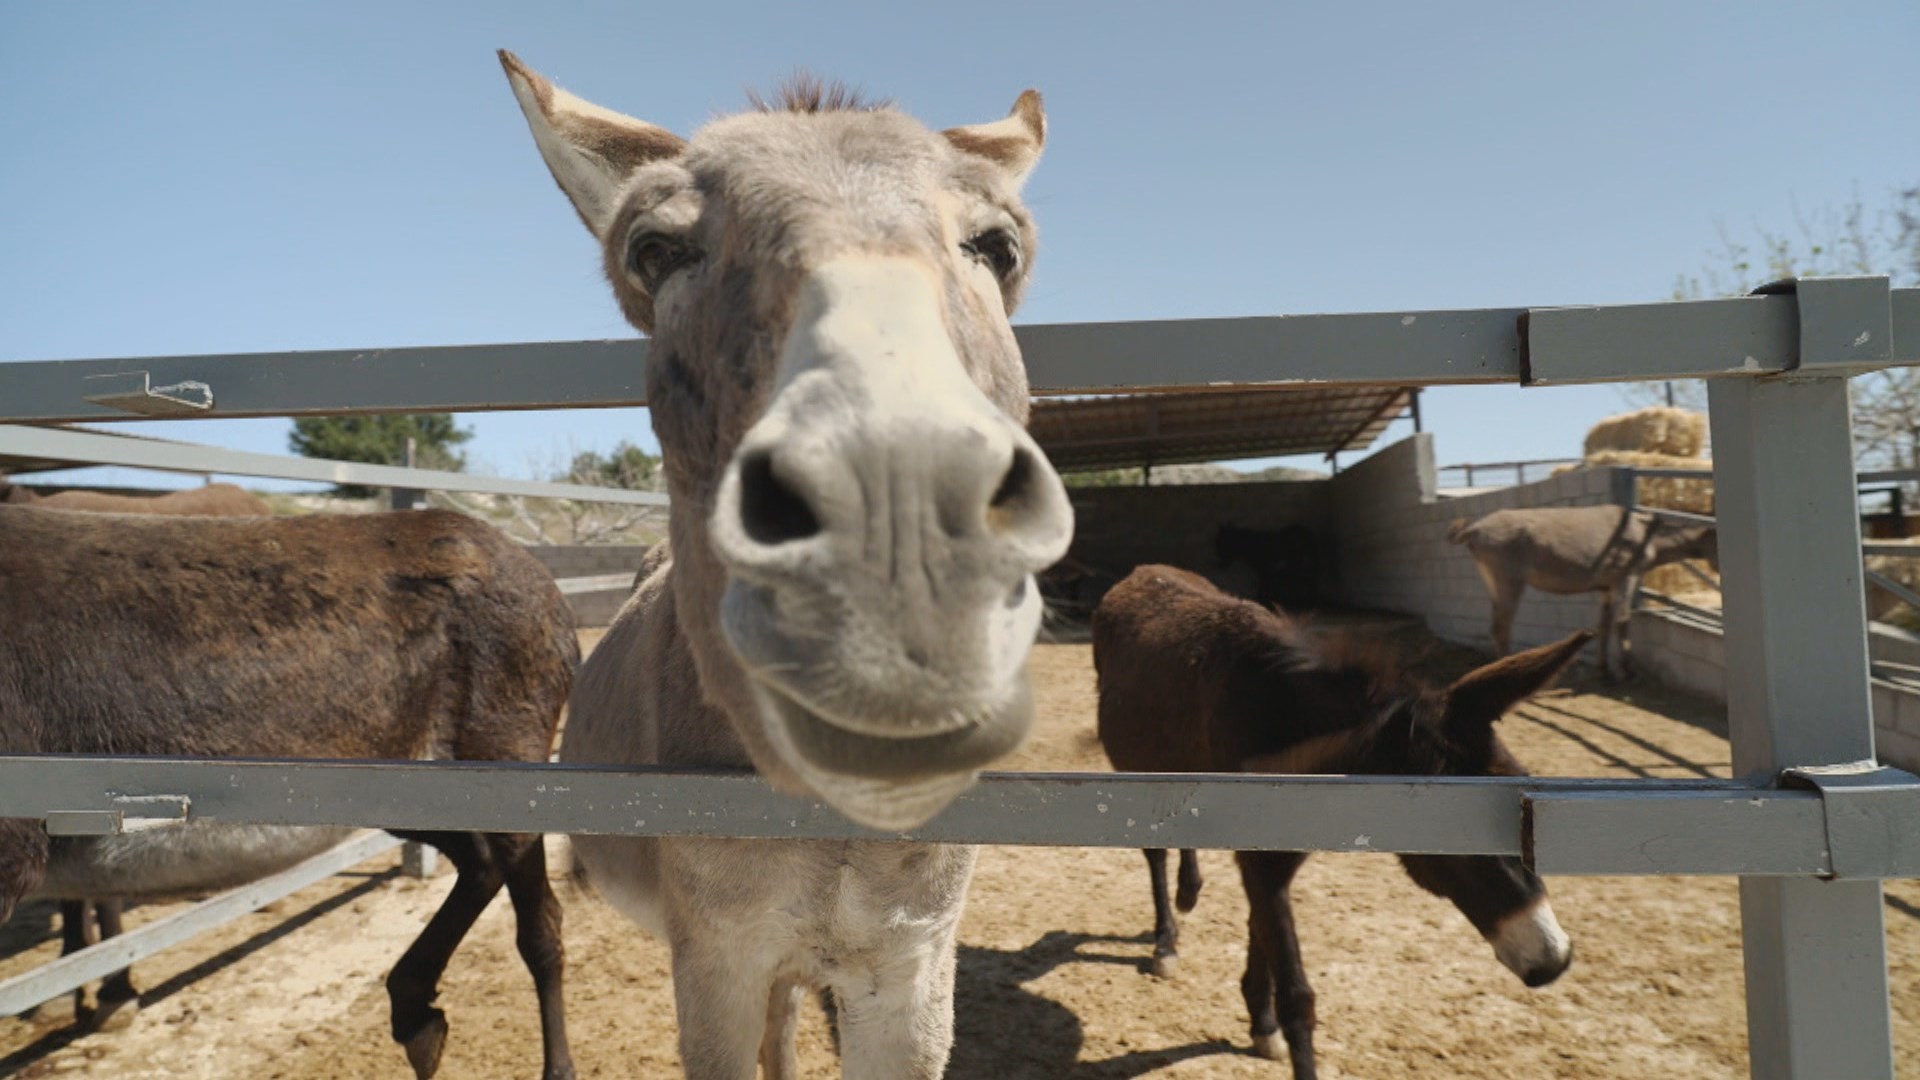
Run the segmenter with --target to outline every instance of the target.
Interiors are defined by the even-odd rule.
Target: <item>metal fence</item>
[[[1891,290],[1885,277],[1805,280],[1747,298],[1625,306],[1423,312],[1022,327],[1018,332],[1038,393],[1078,393],[1233,384],[1561,383],[1709,378],[1722,563],[1735,780],[1698,782],[1286,777],[991,775],[912,838],[978,843],[1522,854],[1547,874],[1740,874],[1752,1070],[1754,1077],[1892,1077],[1893,1063],[1880,879],[1920,874],[1920,778],[1875,766],[1847,377],[1890,364],[1920,365],[1920,290]],[[154,814],[261,823],[763,837],[907,836],[870,833],[745,775],[527,765],[193,761],[0,756],[0,815],[44,818],[78,811],[97,826]],[[641,405],[644,342],[359,351],[0,364],[0,421],[35,423],[126,418],[122,405],[89,399],[90,380],[198,386],[190,415],[206,417]]]

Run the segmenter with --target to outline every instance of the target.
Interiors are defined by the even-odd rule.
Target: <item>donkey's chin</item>
[[[1032,698],[1023,676],[1003,703],[974,711],[962,726],[943,725],[937,734],[915,734],[926,728],[908,723],[897,725],[898,735],[872,735],[873,721],[853,725],[820,712],[790,692],[758,677],[753,679],[753,691],[774,748],[812,791],[855,823],[894,832],[924,824],[973,783],[979,769],[1015,749],[1026,736],[1033,718]]]

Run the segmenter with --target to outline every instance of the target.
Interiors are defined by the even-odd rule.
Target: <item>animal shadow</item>
[[[1026,989],[1024,985],[1068,964],[1111,964],[1142,971],[1139,955],[1098,949],[1101,944],[1151,944],[1151,934],[1122,936],[1049,931],[1022,950],[1000,950],[962,944],[959,951],[956,979],[956,1038],[946,1074],[949,1080],[1128,1080],[1182,1060],[1216,1054],[1240,1054],[1246,1052],[1222,1038],[1162,1049],[1136,1050],[1098,1062],[1079,1062],[1084,1040],[1083,1024],[1071,1009]]]

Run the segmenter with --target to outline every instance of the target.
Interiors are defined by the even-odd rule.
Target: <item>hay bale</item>
[[[1642,587],[1702,606],[1719,606],[1719,592],[1706,584],[1685,569],[1688,564],[1712,577],[1717,577],[1705,560],[1691,560],[1684,564],[1671,564],[1655,568],[1647,573],[1642,580]]]
[[[1638,480],[1638,504],[1646,506],[1702,514],[1713,514],[1713,490],[1711,480],[1661,477],[1643,477]],[[1583,467],[1630,466],[1645,468],[1711,468],[1710,460],[1694,457],[1679,457],[1660,454],[1615,450],[1588,454]]]
[[[1583,452],[1588,459],[1601,452],[1638,452],[1682,458],[1697,458],[1704,448],[1706,436],[1706,417],[1703,413],[1666,406],[1654,406],[1607,418],[1594,425],[1587,435]]]

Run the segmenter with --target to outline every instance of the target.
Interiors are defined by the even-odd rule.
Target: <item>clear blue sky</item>
[[[1036,281],[1019,319],[1036,322],[1637,301],[1665,298],[1677,273],[1699,269],[1723,227],[1790,229],[1794,213],[1920,184],[1920,3],[1587,4],[960,4],[279,4],[9,3],[0,15],[0,360],[628,336],[598,271],[592,244],[543,170],[492,55],[502,45],[583,96],[685,133],[798,65],[849,80],[940,126],[997,118],[1028,85],[1046,94],[1051,140],[1028,194],[1043,229]],[[1443,462],[1573,454],[1586,425],[1622,405],[1611,388],[1433,391],[1426,410]],[[643,413],[475,415],[474,468],[520,476],[534,463],[629,437],[653,445]],[[284,420],[131,425],[132,429],[256,450],[284,450]]]

